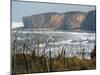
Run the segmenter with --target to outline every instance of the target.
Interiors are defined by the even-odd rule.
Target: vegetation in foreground
[[[32,54],[31,54],[26,53],[25,55],[25,50],[26,46],[24,43],[22,51],[23,49],[23,52],[21,53],[16,53],[16,49],[14,44],[14,47],[11,49],[15,52],[14,53],[12,56],[12,75],[21,74],[35,73],[50,72],[64,71],[68,71],[83,70],[87,70],[96,69],[96,46],[95,46],[93,51],[92,49],[91,58],[92,59],[85,59],[84,56],[84,50],[82,54],[82,59],[75,57],[70,57],[72,58],[65,57],[65,53],[66,53],[64,49],[62,48],[61,54],[60,52],[58,55],[59,56],[52,57],[51,51],[49,51],[49,57],[46,57],[45,53],[45,49],[42,55],[40,57],[37,52],[37,54],[36,54],[34,49],[32,52]],[[35,49],[38,50],[38,49],[39,48]]]
[[[66,71],[81,70],[86,70],[95,69],[96,67],[96,60],[94,59],[90,60],[86,59],[80,59],[76,57],[69,58],[61,56],[60,55],[54,58],[47,58],[43,56],[37,57],[39,56],[33,56],[26,54],[15,54],[17,55],[13,55],[12,58],[13,62],[12,63],[12,73],[13,75],[18,74],[32,73],[45,72],[49,72],[62,71]]]

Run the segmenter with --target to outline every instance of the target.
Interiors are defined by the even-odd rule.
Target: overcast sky
[[[93,10],[95,10],[95,7],[93,6],[89,6],[83,5],[85,6],[81,5],[75,5],[61,4],[57,4],[43,3],[28,2],[20,2],[16,1],[18,2],[14,1],[12,3],[12,21],[17,22],[21,22],[22,21],[22,17],[25,16],[27,16],[37,14],[49,12],[61,12],[65,13],[63,12],[74,11],[78,11],[87,12]]]

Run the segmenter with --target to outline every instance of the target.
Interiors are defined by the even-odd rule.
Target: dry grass
[[[47,62],[46,59],[48,59],[43,56],[39,57],[35,56],[33,60],[33,57],[31,55],[25,54],[26,55],[20,54],[15,54],[17,55],[13,55],[12,58],[12,71],[13,75],[14,73],[18,74],[27,73],[31,73],[44,72],[48,72],[48,67],[50,70],[50,72],[61,71],[66,71],[81,70],[86,70],[95,69],[96,67],[96,61],[95,59],[89,60],[85,59],[83,60],[76,57],[71,58],[67,58],[59,57],[59,56],[55,58],[51,58],[51,61],[49,61],[49,58]],[[47,67],[47,63],[49,64]],[[25,55],[25,59],[24,57]]]

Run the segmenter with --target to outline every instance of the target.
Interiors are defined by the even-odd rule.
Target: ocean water
[[[89,59],[90,59],[90,54],[94,48],[96,44],[96,42],[95,44],[96,40],[95,33],[85,32],[70,32],[54,31],[26,31],[22,30],[24,31],[12,31],[12,46],[13,48],[13,43],[15,39],[16,41],[16,52],[18,53],[22,53],[23,47],[24,42],[28,48],[25,49],[25,53],[32,53],[33,50],[36,49],[36,53],[38,52],[40,56],[44,53],[42,52],[45,52],[45,55],[49,57],[49,51],[51,51],[52,58],[53,57],[54,57],[58,55],[60,53],[61,53],[62,50],[65,50],[65,56],[68,57],[72,57],[76,56],[77,57],[82,58],[82,52],[84,52],[84,58]],[[37,51],[37,47],[38,49],[40,51]]]

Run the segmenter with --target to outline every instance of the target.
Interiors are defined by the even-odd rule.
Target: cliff
[[[88,15],[87,15],[85,20],[83,21],[81,25],[81,29],[86,30],[92,31],[95,32],[96,30],[96,11],[92,11],[88,12]]]
[[[22,20],[23,20],[24,26],[24,28],[28,28],[39,29],[45,29],[60,30],[78,30],[82,29],[87,30],[87,27],[86,29],[88,22],[90,23],[91,19],[95,17],[96,16],[91,16],[95,14],[94,13],[92,14],[88,14],[91,13],[91,12],[88,13],[76,11],[77,12],[73,12],[59,13],[46,13],[35,15],[28,16],[24,16]],[[95,27],[94,25],[95,25],[95,21],[91,21],[94,23],[90,25],[93,25],[94,27],[92,28],[96,28]],[[93,30],[91,28],[88,30]],[[88,17],[89,15],[89,19]]]

